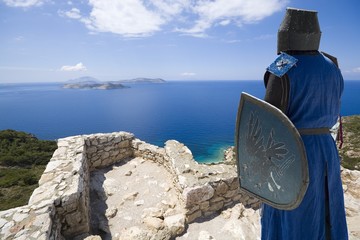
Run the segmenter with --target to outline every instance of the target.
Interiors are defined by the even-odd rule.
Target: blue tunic
[[[262,227],[262,240],[315,240],[326,239],[326,235],[330,235],[332,240],[339,240],[348,239],[342,184],[340,176],[340,163],[336,145],[330,134],[302,135],[307,156],[309,171],[309,185],[303,200],[298,208],[290,211],[276,209],[263,203],[261,223]],[[314,55],[295,55],[299,62],[287,72],[290,84],[288,102],[286,114],[298,129],[311,128],[330,128],[336,123],[340,107],[340,100],[343,89],[343,80],[340,70],[330,59],[319,53]],[[330,221],[330,232],[326,233],[326,218]],[[328,199],[329,208],[326,208],[326,199]]]

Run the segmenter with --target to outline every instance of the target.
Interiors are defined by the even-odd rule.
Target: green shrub
[[[0,211],[19,206],[26,205],[30,196],[35,188],[38,186],[38,181],[57,146],[55,141],[38,140],[34,135],[23,132],[20,132],[12,130],[4,130],[0,132]]]
[[[57,145],[55,141],[42,140],[38,140],[34,135],[23,132],[20,132],[12,130],[4,130],[0,132],[0,165],[3,166],[12,167],[16,166],[23,167],[28,167],[34,165],[45,165],[50,159],[53,153],[56,149]]]

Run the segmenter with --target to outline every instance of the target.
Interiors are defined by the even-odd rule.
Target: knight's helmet
[[[282,22],[278,31],[278,36],[277,49],[278,55],[280,52],[291,51],[306,51],[317,50],[319,49],[321,34],[320,28],[316,11],[303,10],[301,9],[287,8],[285,16]]]

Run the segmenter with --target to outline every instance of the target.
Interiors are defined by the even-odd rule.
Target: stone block
[[[230,184],[229,185],[230,190],[232,190],[239,189],[240,185],[239,184],[238,178],[236,177],[234,178],[232,178],[232,180]]]
[[[87,154],[91,154],[90,155],[98,152],[98,148],[96,146],[92,146],[86,149]]]
[[[202,216],[202,214],[201,210],[197,210],[199,211],[195,211],[194,213],[187,215],[187,223],[191,223],[192,222],[198,218]]]
[[[126,148],[130,147],[130,141],[128,140],[124,140],[120,142],[119,142],[116,147],[122,149],[122,148]]]
[[[145,217],[143,220],[143,222],[146,226],[150,228],[150,229],[157,230],[157,231],[164,228],[164,221],[162,219],[154,217]]]
[[[109,152],[111,154],[109,155],[113,157],[116,156],[120,153],[120,150],[113,150]]]
[[[229,188],[227,184],[226,183],[221,181],[216,187],[215,190],[215,195],[220,196],[221,196],[227,192]]]
[[[115,144],[120,143],[122,140],[122,136],[115,136],[112,141],[114,145]]]
[[[206,202],[202,202],[200,205],[200,209],[203,211],[207,211],[208,207],[209,209],[210,203],[209,201],[204,201]]]
[[[91,144],[92,146],[96,146],[99,145],[97,138],[93,137],[91,140]]]
[[[224,196],[226,198],[231,198],[235,196],[235,195],[239,193],[239,192],[236,188],[235,190],[231,190],[227,192]]]
[[[233,202],[237,202],[241,200],[243,196],[240,194],[238,194],[234,196],[233,195],[232,200]]]
[[[208,183],[202,186],[199,186],[188,188],[185,189],[183,193],[183,198],[185,201],[186,206],[189,206],[200,203],[207,200],[211,199],[214,195],[214,190]]]
[[[224,203],[223,201],[219,201],[221,202],[212,203],[209,208],[208,210],[213,212],[216,211],[217,211],[223,208],[224,204]]]
[[[101,157],[102,160],[109,158],[110,154],[108,152],[104,152]]]
[[[105,135],[103,135],[98,138],[99,144],[99,145],[103,145],[108,142],[108,137]]]
[[[157,208],[151,207],[153,208],[147,208],[143,210],[142,218],[143,216],[143,218],[148,217],[154,217],[159,218],[163,217],[164,213],[164,209],[162,208]]]
[[[177,214],[177,215],[167,217],[164,219],[164,223],[166,227],[170,230],[172,236],[180,235],[185,229],[185,215],[181,214]]]
[[[223,197],[214,197],[216,198],[212,198],[210,201],[210,203],[222,202],[226,199]]]
[[[189,206],[191,207],[187,209],[187,214],[191,214],[195,212],[200,209],[200,205],[191,205],[193,206]]]

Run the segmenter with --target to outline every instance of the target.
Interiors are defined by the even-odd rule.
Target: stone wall
[[[199,164],[194,160],[190,150],[186,146],[176,141],[172,140],[166,142],[165,149],[166,155],[170,161],[170,164],[174,172],[177,179],[185,206],[187,210],[187,222],[192,222],[197,218],[203,216],[207,216],[232,205],[237,202],[241,202],[246,206],[256,209],[259,207],[260,202],[257,200],[248,196],[240,191],[237,177],[236,166],[222,163],[216,164]]]
[[[258,200],[250,197],[244,193],[240,192],[236,169],[235,165],[221,163],[217,164],[200,164],[195,161],[191,152],[185,145],[174,140],[166,141],[165,148],[161,148],[138,140],[133,141],[134,155],[139,156],[147,160],[151,160],[162,164],[174,177],[173,181],[178,190],[181,194],[184,205],[186,209],[187,221],[189,223],[200,217],[210,215],[217,211],[230,206],[237,202],[242,202],[245,206],[257,209],[261,203]]]
[[[260,202],[250,198],[244,194],[240,193],[234,165],[220,164],[207,165],[198,163],[194,160],[190,150],[182,144],[173,140],[167,141],[164,148],[152,145],[135,138],[132,134],[124,132],[118,132],[107,134],[97,134],[69,137],[58,140],[58,146],[39,181],[39,186],[33,193],[29,201],[28,205],[0,212],[0,239],[70,239],[81,234],[90,232],[90,213],[89,194],[90,172],[97,168],[102,168],[132,157],[141,157],[145,160],[157,162],[166,168],[173,176],[173,182],[180,196],[179,200],[186,210],[187,222],[191,222],[202,216],[207,216],[213,213],[240,201],[245,205],[257,208]]]

